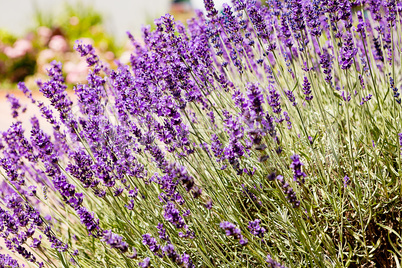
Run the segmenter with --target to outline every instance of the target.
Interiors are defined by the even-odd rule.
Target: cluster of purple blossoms
[[[390,74],[390,79],[389,77],[390,83],[390,87],[393,91],[395,100],[398,104],[401,104],[400,92],[399,94],[398,89],[395,85],[393,77]]]
[[[329,53],[327,49],[323,49],[323,52],[319,54],[320,58],[320,60],[319,62],[323,70],[323,72],[326,76],[325,77],[325,81],[332,86],[332,74],[331,76],[332,70],[332,57],[330,53]]]
[[[399,138],[399,144],[402,151],[402,133],[400,133],[398,134]],[[401,153],[402,155],[402,152]]]
[[[127,252],[128,250],[128,244],[125,242],[124,242],[122,237],[114,233],[110,230],[104,230],[102,236],[103,234],[101,241],[105,242],[112,248],[118,249],[119,250],[123,253]]]
[[[339,60],[340,68],[345,70],[350,68],[354,62],[354,58],[357,53],[357,49],[354,47],[353,38],[351,33],[346,33],[344,37],[344,39],[340,54]]]
[[[166,232],[162,224],[158,224],[157,228],[158,228],[160,236],[159,237],[163,240],[167,241],[167,245],[163,246],[158,244],[157,240],[148,233],[143,235],[142,243],[149,248],[150,251],[160,258],[166,257],[178,265],[184,267],[189,268],[193,268],[195,267],[189,255],[185,253],[181,255],[176,251],[174,245],[170,241],[165,232]],[[149,267],[150,262],[149,261],[150,259],[148,257],[143,260],[142,265],[139,263],[140,267]]]
[[[346,102],[350,102],[351,98],[351,94],[348,92],[342,91],[341,93],[342,99]]]
[[[291,162],[290,168],[293,170],[294,174],[293,180],[299,184],[300,185],[305,183],[305,177],[307,176],[301,169],[303,163],[301,163],[299,155],[293,155],[292,157],[291,155],[292,164]]]
[[[7,254],[8,255],[2,254],[0,254],[0,267],[14,268],[18,268],[20,267],[17,261]]]
[[[305,76],[304,75],[303,84],[303,91],[304,95],[306,95],[305,99],[308,101],[311,101],[313,99],[313,95],[311,95],[311,85],[307,77]]]
[[[345,189],[350,183],[350,179],[346,174],[345,177],[343,178],[343,182]]]
[[[281,110],[282,112],[280,100],[280,95],[275,88],[274,85],[270,84],[269,87],[269,92],[268,103],[272,108],[273,113],[280,115]]]
[[[138,265],[142,268],[145,268],[150,267],[150,259],[151,258],[147,257],[146,258],[145,257],[141,263],[140,261]]]
[[[173,224],[176,228],[180,229],[184,227],[185,225],[184,219],[181,217],[180,212],[175,206],[174,203],[170,202],[168,202],[164,207],[164,216],[167,221]]]
[[[276,261],[272,259],[270,255],[267,255],[266,262],[267,262],[269,266],[267,267],[272,268],[286,268],[286,267],[282,265],[278,262],[276,262]]]
[[[224,221],[220,223],[220,227],[225,230],[226,237],[227,236],[231,236],[233,237],[237,240],[239,240],[240,245],[244,246],[247,245],[248,241],[246,238],[245,239],[241,233],[240,229],[237,228],[235,224],[232,223],[227,221]]]
[[[78,41],[76,41],[75,50],[80,53],[81,57],[86,57],[86,60],[89,67],[92,66],[97,65],[95,64],[99,63],[99,57],[95,54],[95,50],[93,46],[90,44],[83,44],[82,42]]]
[[[170,242],[169,236],[166,233],[166,229],[164,227],[162,223],[158,223],[157,227],[159,236],[159,238],[168,242]]]
[[[225,120],[224,123],[225,128],[228,132],[230,136],[229,139],[229,144],[225,147],[224,152],[225,157],[236,172],[240,175],[243,173],[243,169],[240,166],[240,159],[245,153],[245,149],[241,141],[244,136],[244,128],[240,122],[239,118],[235,118],[226,111],[224,111]]]
[[[286,95],[291,103],[292,103],[292,106],[296,106],[297,104],[296,99],[292,91],[291,90],[287,90],[286,93]]]
[[[362,97],[362,102],[361,100],[360,105],[362,105],[370,100],[371,100],[372,96],[370,93],[369,95],[368,95],[364,97]]]
[[[314,37],[318,37],[320,36],[322,31],[320,17],[321,10],[320,9],[320,2],[319,0],[315,0],[311,3],[309,3],[305,5],[304,14],[305,14],[306,22],[307,25],[310,30],[310,34]]]
[[[34,254],[24,247],[31,240],[32,240],[30,248],[37,248],[41,243],[42,236],[34,237],[36,230],[40,230],[47,238],[47,240],[51,243],[51,247],[63,252],[67,250],[68,246],[55,237],[51,229],[41,218],[39,212],[34,209],[17,194],[13,193],[5,197],[4,201],[6,209],[0,208],[0,230],[2,231],[1,235],[8,250],[20,255],[22,257],[27,261],[32,263],[36,263],[39,267],[43,267],[43,263],[38,261],[37,260]],[[12,267],[20,267],[11,265],[19,265],[7,256],[1,255],[0,262],[4,262]]]
[[[74,210],[91,237],[97,238],[123,253],[128,252],[128,245],[121,236],[109,230],[103,230],[95,214],[83,206],[84,194],[77,191],[82,187],[100,198],[111,197],[125,200],[125,207],[131,211],[137,209],[138,191],[131,179],[157,184],[161,191],[158,197],[163,205],[163,215],[167,223],[184,232],[177,232],[180,238],[195,237],[185,222],[191,210],[183,212],[178,209],[188,198],[198,198],[204,194],[180,160],[196,152],[198,144],[219,162],[228,161],[239,176],[245,174],[252,176],[255,171],[240,165],[246,165],[245,156],[252,156],[257,151],[260,162],[265,162],[269,156],[267,137],[272,137],[277,153],[281,152],[279,133],[284,129],[274,124],[286,121],[288,129],[292,129],[291,111],[282,111],[284,106],[274,77],[280,66],[277,56],[283,54],[288,70],[297,85],[295,65],[309,51],[316,51],[320,57],[311,57],[312,68],[306,64],[301,69],[310,74],[321,69],[325,81],[332,87],[332,77],[336,85],[342,86],[339,75],[332,72],[334,55],[339,55],[340,69],[349,70],[355,64],[359,72],[367,72],[372,61],[388,71],[384,56],[389,62],[394,56],[399,63],[399,57],[393,47],[392,33],[402,8],[402,4],[395,0],[333,1],[268,0],[269,8],[253,0],[235,0],[233,9],[226,4],[220,14],[211,0],[204,0],[207,16],[197,12],[197,18],[190,20],[187,27],[167,15],[155,21],[156,30],[143,29],[144,42],[138,42],[129,34],[134,50],[129,67],[119,63],[117,70],[110,70],[102,64],[93,46],[78,42],[75,48],[93,69],[88,76],[88,83],[74,87],[80,110],[78,116],[68,95],[60,64],[53,62],[48,72],[51,80],[38,83],[40,90],[50,101],[51,105],[61,118],[56,120],[51,108],[37,102],[43,116],[53,125],[54,137],[41,130],[37,118],[32,119],[31,140],[25,138],[20,123],[16,123],[6,132],[2,134],[0,163],[12,185],[27,200],[36,195],[35,185],[27,185],[32,177],[38,185],[48,189]],[[6,199],[8,209],[0,211],[2,236],[8,247],[27,259],[42,266],[22,244],[29,242],[33,249],[42,246],[40,236],[32,237],[35,229],[40,230],[57,250],[67,251],[67,245],[58,240],[36,211],[11,194]],[[180,255],[161,222],[157,227],[160,240],[167,245],[160,244],[149,234],[143,235],[143,242],[156,256],[168,258],[179,266],[193,267],[188,254]],[[193,142],[193,134],[199,122],[192,110],[195,106],[210,117],[210,128],[216,131],[223,120],[227,134],[213,134],[209,140]],[[301,206],[294,191],[281,175],[271,174],[269,178],[278,182],[289,202],[296,208]],[[240,111],[239,115],[219,111],[220,94],[233,91],[233,101]],[[293,179],[299,186],[304,183],[306,175],[302,170],[299,155],[293,155],[290,167],[294,174]],[[219,226],[243,245],[248,243],[234,223],[222,222]],[[148,182],[146,169],[141,163],[144,155],[150,156],[149,163],[157,167],[158,171]],[[252,235],[262,238],[265,232],[258,219],[250,222],[248,227]],[[310,82],[305,75],[302,86],[302,96],[307,102],[313,99]],[[9,96],[13,118],[17,117],[22,107],[14,97]],[[250,81],[254,76],[260,79],[268,75],[269,87],[266,91],[255,81]],[[390,76],[390,87],[397,103],[401,103],[400,93]],[[289,90],[283,93],[294,107],[299,96]],[[8,256],[0,255],[0,264],[19,267]],[[368,8],[377,26],[361,11],[352,14],[352,7],[359,7],[366,12]],[[242,184],[244,194],[256,202],[258,197]],[[239,87],[230,81],[231,74],[235,74],[246,88]],[[270,267],[283,267],[268,255],[267,262]],[[31,94],[24,84],[19,84],[20,89],[35,103]],[[345,102],[351,101],[351,94],[343,90],[342,95]],[[148,256],[138,266],[149,267],[151,263]],[[366,45],[374,54],[364,60]],[[361,106],[372,98],[370,94],[362,98]],[[264,100],[272,108],[272,112],[264,111]],[[44,166],[44,172],[27,165],[31,165]],[[212,199],[205,204],[206,209],[212,209]],[[68,129],[63,134],[58,120]],[[328,41],[324,44],[319,39],[322,34]],[[117,123],[108,117],[109,113],[115,115]],[[349,184],[349,178],[344,176],[344,185]],[[402,134],[399,134],[399,142],[402,149]],[[65,169],[61,162],[68,157]],[[355,60],[358,50],[361,62]],[[361,86],[365,90],[363,78],[360,77]],[[211,102],[210,95],[219,97]],[[356,24],[355,33],[350,29]],[[309,136],[309,141],[313,145],[313,138]],[[71,176],[79,185],[72,183]],[[313,50],[307,50],[309,43]],[[221,116],[221,122],[214,115]]]
[[[214,154],[215,157],[217,162],[218,162],[222,161],[223,153],[223,146],[219,138],[216,134],[212,134],[211,139],[211,149]]]
[[[19,101],[15,96],[11,94],[7,94],[6,97],[8,101],[11,105],[12,115],[13,118],[17,118],[19,114],[18,115],[18,111],[21,107],[21,105]],[[25,106],[22,110],[22,114],[23,113],[26,111],[26,107]]]
[[[161,247],[160,246],[157,242],[157,241],[151,234],[147,233],[142,236],[143,238],[142,243],[146,246],[155,254],[157,254]]]
[[[291,124],[290,118],[287,112],[285,110],[283,113],[286,123],[287,121],[288,128],[289,130],[292,129],[292,122]]]
[[[287,200],[288,200],[288,202],[292,204],[294,208],[298,208],[300,206],[300,202],[297,198],[296,194],[293,189],[294,188],[291,188],[289,184],[284,180],[283,176],[279,175],[276,178],[276,180],[280,183]]]
[[[260,238],[263,238],[266,230],[265,228],[260,226],[261,220],[259,219],[257,219],[253,221],[250,221],[248,227],[250,230],[251,234]]]

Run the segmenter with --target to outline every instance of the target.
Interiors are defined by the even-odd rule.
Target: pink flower
[[[49,48],[57,52],[63,52],[67,51],[69,46],[68,45],[64,37],[60,35],[56,35],[52,37],[49,43]]]

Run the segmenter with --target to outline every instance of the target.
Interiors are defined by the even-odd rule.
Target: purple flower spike
[[[7,94],[6,97],[9,103],[11,104],[12,116],[14,118],[18,117],[18,111],[20,107],[21,109],[21,104],[19,103],[19,99],[17,98],[12,94]]]
[[[180,211],[175,207],[174,203],[170,202],[168,202],[167,205],[164,206],[164,215],[165,219],[171,223],[179,229],[183,228],[185,224],[183,219],[180,215]]]
[[[7,254],[8,255],[2,254],[0,254],[0,267],[7,267],[14,268],[18,268],[20,267],[17,261]]]
[[[293,208],[297,208],[300,206],[300,202],[301,201],[297,200],[297,197],[293,189],[289,187],[289,184],[284,180],[283,176],[279,175],[276,178],[277,182],[278,180],[283,190],[283,192],[286,196],[287,201],[293,205]],[[269,175],[268,179],[272,179],[272,178],[275,174],[276,173],[271,173],[273,174]]]
[[[157,242],[155,238],[151,236],[152,235],[148,233],[141,236],[143,237],[143,241],[141,242],[145,245],[148,246],[150,250],[154,253],[158,252],[160,250],[160,246]]]
[[[296,99],[295,101],[295,97],[292,91],[290,90],[288,90],[284,93],[286,93],[286,95],[291,103],[292,103],[293,106],[296,106],[297,104]]]
[[[257,219],[253,221],[250,221],[248,227],[249,228],[251,233],[256,236],[260,238],[264,238],[263,237],[266,230],[264,229],[266,228],[260,227],[259,223],[260,225],[261,220]]]
[[[280,95],[276,90],[274,86],[275,85],[270,84],[269,87],[269,91],[268,104],[272,107],[273,113],[277,114],[279,115],[282,110],[281,107],[280,99]]]
[[[345,189],[350,183],[350,179],[346,174],[343,180],[344,184]]]
[[[294,155],[292,156],[291,157],[292,163],[290,166],[291,170],[292,168],[294,172],[294,181],[298,183],[300,185],[305,183],[305,179],[303,179],[307,176],[303,171],[302,173],[301,166],[304,165],[300,162],[300,158],[299,155]]]
[[[267,267],[274,268],[286,268],[286,267],[280,264],[280,263],[273,260],[270,255],[267,255],[266,262],[270,265]]]
[[[398,134],[399,138],[399,143],[401,150],[402,151],[402,133],[400,133]],[[374,140],[373,143],[374,145]],[[402,153],[401,151],[401,155]]]
[[[232,236],[237,240],[239,240],[239,243],[244,246],[245,245],[248,243],[248,240],[244,238],[241,234],[240,228],[239,230],[236,226],[236,225],[230,222],[226,221],[220,223],[220,227],[225,230],[226,237],[227,236]]]
[[[344,36],[343,46],[342,44],[342,46],[340,55],[339,60],[340,66],[341,64],[341,69],[345,70],[350,68],[352,66],[354,59],[355,55],[357,54],[357,50],[354,46],[352,34],[348,33]]]
[[[103,233],[102,241],[106,242],[111,248],[119,249],[122,253],[124,253],[128,251],[128,244],[125,242],[124,242],[122,237],[114,233],[110,230],[105,230]]]
[[[218,12],[215,8],[213,0],[204,0],[204,3],[205,9],[207,12],[207,17],[211,18],[217,15],[218,13]]]
[[[305,75],[303,82],[303,93],[307,96],[304,98],[308,101],[310,101],[314,98],[313,97],[311,94],[311,85],[307,77]]]
[[[141,262],[139,262],[139,266],[143,268],[151,267],[150,266],[150,259],[151,258],[147,257]]]

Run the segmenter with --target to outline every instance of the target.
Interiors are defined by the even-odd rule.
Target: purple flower
[[[307,175],[303,172],[302,172],[301,168],[303,164],[303,163],[300,162],[300,158],[299,155],[295,155],[291,156],[292,163],[290,166],[294,173],[294,181],[298,183],[300,185],[305,183],[305,179],[304,179]]]
[[[257,219],[253,221],[250,221],[248,227],[249,228],[251,233],[256,236],[260,238],[264,238],[263,237],[266,230],[264,229],[266,228],[260,227],[259,223],[260,225],[261,220]]]
[[[135,205],[134,201],[135,200],[131,199],[128,204],[125,205],[125,207],[129,210],[133,210]]]
[[[292,103],[293,106],[296,106],[297,104],[296,99],[295,101],[295,97],[292,91],[290,90],[288,90],[284,93],[286,93],[286,95],[291,103]]]
[[[232,236],[237,239],[239,239],[241,235],[241,233],[240,229],[236,228],[236,225],[230,222],[226,221],[220,223],[220,227],[225,230],[226,237],[227,236]]]
[[[319,62],[323,70],[323,72],[326,76],[325,77],[325,81],[332,86],[332,78],[331,74],[332,70],[332,58],[327,49],[323,49],[323,53],[320,54],[320,60]]]
[[[160,239],[170,242],[169,236],[166,234],[166,230],[163,225],[162,223],[158,223],[157,227],[159,236]]]
[[[351,33],[346,33],[345,35],[340,53],[339,62],[341,66],[341,69],[345,69],[344,70],[348,69],[352,66],[354,58],[357,53],[357,49],[354,47],[353,38]]]
[[[322,28],[321,30],[320,11],[320,1],[318,0],[314,0],[311,5],[309,3],[305,5],[305,10],[304,10],[307,26],[309,27],[311,35],[314,37],[319,37],[321,34]]]
[[[276,90],[273,84],[271,84],[269,85],[269,89],[268,104],[272,107],[273,113],[274,113],[279,115],[282,110],[281,108],[280,99],[280,95]]]
[[[110,230],[104,230],[103,233],[102,241],[107,243],[111,248],[119,249],[122,253],[124,253],[128,251],[128,244],[125,242],[124,242],[122,237],[114,233]]]
[[[362,37],[362,39],[365,39],[366,38],[365,29],[365,24],[363,18],[362,12],[361,11],[357,11],[358,24],[357,27],[356,31],[360,33]]]
[[[380,10],[383,5],[382,6],[383,1],[381,0],[370,0],[368,1],[370,9],[370,11],[371,15],[374,20],[379,21],[382,19],[382,15],[380,11]]]
[[[0,254],[0,267],[18,268],[20,267],[17,261],[7,254],[8,255],[2,254]]]
[[[267,24],[266,26],[265,20],[261,13],[261,9],[259,9],[256,5],[251,2],[247,1],[247,11],[251,21],[257,33],[257,37],[259,37],[263,39],[267,39],[269,37],[268,33]]]
[[[206,204],[204,205],[208,210],[212,209],[212,204],[213,206],[212,200],[208,200]]]
[[[72,176],[79,180],[80,180],[83,185],[84,188],[93,187],[97,185],[99,181],[95,180],[93,177],[94,173],[92,169],[93,165],[93,163],[91,157],[82,150],[78,150],[80,151],[76,151],[71,154],[71,158],[75,160],[75,164],[71,163],[69,163],[66,169]]]
[[[297,200],[297,197],[293,189],[289,187],[289,185],[283,178],[283,176],[279,175],[276,178],[279,182],[280,183],[284,193],[286,196],[287,201],[293,205],[293,208],[297,208],[300,206],[300,202],[301,201]],[[275,177],[275,173],[272,173],[269,178],[271,180],[274,175]]]
[[[395,95],[393,95],[395,99],[398,104],[401,104],[400,92],[399,94],[398,89],[399,88],[395,87],[395,85],[394,80],[392,76],[391,75],[390,73],[390,88],[393,90],[394,94]]]
[[[206,12],[207,10],[207,15],[210,19],[211,18],[217,15],[218,13],[218,12],[215,8],[213,0],[204,0],[204,5]]]
[[[146,268],[150,266],[150,259],[151,258],[147,257],[141,262],[140,261],[138,265],[143,268]]]
[[[185,224],[183,219],[180,215],[180,211],[175,207],[174,203],[170,202],[168,202],[164,207],[164,215],[165,219],[171,223],[179,229],[183,228]]]
[[[241,234],[241,233],[240,229],[237,228],[235,224],[232,223],[227,221],[224,221],[220,223],[220,227],[225,230],[226,237],[227,236],[232,236],[237,240],[239,240],[239,243],[244,246],[245,245],[248,243],[247,239],[244,238]]]
[[[292,127],[292,124],[290,120],[290,118],[287,112],[285,112],[287,111],[283,112],[284,117],[287,123],[289,131]]]
[[[12,94],[7,94],[6,97],[8,102],[10,102],[11,106],[12,113],[12,117],[14,118],[18,117],[18,110],[21,106],[18,99]]]
[[[150,235],[152,234],[147,233],[142,236],[143,238],[142,243],[146,246],[148,246],[150,250],[154,253],[157,253],[160,249],[160,244],[159,246],[155,238]]]
[[[348,91],[345,95],[345,91],[342,91],[341,95],[344,101],[346,102],[350,102],[351,98],[351,96],[349,92]]]
[[[266,262],[270,265],[267,267],[274,268],[286,268],[286,267],[282,265],[278,262],[274,261],[268,253],[266,260]]]
[[[33,238],[33,241],[31,245],[29,246],[35,248],[36,248],[40,246],[41,242],[41,240],[39,240],[43,237],[39,236],[39,239],[35,238]]]
[[[249,83],[246,85],[247,91],[248,101],[250,109],[252,115],[257,116],[261,114],[263,110],[262,105],[264,103],[264,99],[263,94],[258,84]]]
[[[372,96],[370,93],[368,96],[362,97],[362,101],[361,101],[360,105],[362,105],[370,100],[371,100]]]
[[[398,134],[399,138],[399,144],[402,151],[402,133],[400,133]],[[373,143],[374,145],[374,140]],[[402,152],[401,153],[402,155]]]
[[[90,235],[96,237],[100,236],[100,233],[101,229],[99,226],[99,219],[95,219],[93,211],[92,213],[87,210],[87,208],[80,206],[76,211],[80,218],[81,223],[85,225]]]
[[[99,58],[98,57],[95,53],[95,50],[91,44],[81,44],[83,43],[77,40],[76,42],[75,49],[76,51],[80,53],[81,57],[85,57],[89,67],[94,65],[98,63],[99,62]]]
[[[168,243],[167,245],[162,248],[162,250],[163,254],[173,261],[181,265],[182,261],[179,254],[176,252],[174,246],[172,244]]]
[[[350,183],[350,179],[346,174],[345,177],[343,179],[344,187],[346,188]]]
[[[216,161],[220,162],[222,160],[223,152],[223,146],[219,139],[219,138],[216,134],[212,134],[211,139],[211,149],[214,154],[215,158],[216,156]]]
[[[311,94],[311,85],[307,77],[305,76],[304,75],[303,86],[303,91],[304,95],[306,95],[305,99],[308,101],[310,101],[314,98],[313,97]]]

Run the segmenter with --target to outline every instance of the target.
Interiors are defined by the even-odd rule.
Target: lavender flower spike
[[[103,232],[103,236],[102,241],[106,242],[112,248],[118,249],[123,253],[127,252],[128,250],[128,244],[125,242],[124,242],[122,237],[114,233],[110,230],[106,230]]]
[[[220,227],[225,230],[226,237],[227,236],[232,236],[236,239],[239,240],[239,243],[244,246],[245,245],[248,243],[248,240],[244,238],[241,234],[240,228],[239,230],[236,226],[236,225],[230,222],[226,221],[220,223]]]
[[[294,172],[294,181],[298,183],[300,186],[300,184],[304,184],[305,180],[304,178],[307,176],[303,171],[302,173],[301,166],[304,164],[300,162],[300,158],[299,155],[294,155],[292,156],[291,157],[292,163],[290,166],[291,170],[292,168]]]

